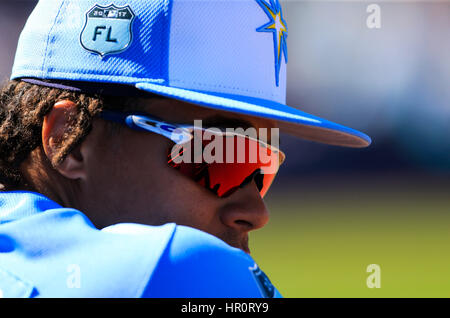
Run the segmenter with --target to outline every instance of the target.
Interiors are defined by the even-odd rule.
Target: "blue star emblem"
[[[262,26],[259,27],[255,30],[258,32],[272,32],[273,34],[274,45],[275,67],[276,86],[279,86],[279,75],[281,63],[282,55],[284,55],[286,64],[287,62],[287,37],[288,33],[286,21],[283,18],[281,6],[278,0],[270,0],[270,4],[263,0],[255,0],[261,7],[267,15],[269,17],[270,21]]]

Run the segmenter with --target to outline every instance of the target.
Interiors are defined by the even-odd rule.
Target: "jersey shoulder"
[[[202,231],[188,227],[177,225],[169,242],[149,280],[144,292],[143,297],[211,298],[227,298],[231,297],[238,298],[280,297],[281,296],[264,273],[259,268],[253,259],[247,254],[241,250],[230,246],[216,237]]]

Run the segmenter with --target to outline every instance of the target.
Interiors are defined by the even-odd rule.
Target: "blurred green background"
[[[274,192],[268,195],[266,203],[271,212],[271,219],[266,227],[255,232],[250,238],[252,255],[284,297],[450,297],[450,219],[449,208],[450,204],[449,185],[445,180],[422,180],[406,177],[394,180],[374,175],[363,180],[344,176],[335,176],[333,180],[303,180],[287,188],[274,186]],[[381,288],[368,288],[366,282],[369,275],[366,271],[368,264],[379,264],[380,270]]]

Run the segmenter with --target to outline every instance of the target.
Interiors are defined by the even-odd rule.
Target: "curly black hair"
[[[119,110],[126,110],[128,105],[132,105],[136,97],[124,96],[116,96],[89,94],[57,88],[47,87],[18,80],[11,80],[4,85],[0,92],[0,190],[2,191],[27,187],[27,182],[20,170],[20,166],[33,150],[42,145],[41,131],[44,117],[49,113],[55,103],[62,100],[72,100],[78,107],[78,112],[72,120],[71,130],[67,133],[51,163],[54,167],[63,161],[68,154],[84,140],[91,130],[93,118],[105,108]]]

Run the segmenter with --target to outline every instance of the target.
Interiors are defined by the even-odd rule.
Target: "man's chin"
[[[232,246],[242,250],[246,253],[250,255],[251,253],[249,247],[248,241],[248,237],[247,235],[244,239],[239,242],[235,244],[229,244]]]
[[[252,253],[251,252],[249,246],[249,239],[248,234],[243,235],[245,236],[239,235],[242,237],[238,238],[239,237],[235,233],[231,233],[227,232],[228,233],[223,233],[220,235],[215,235],[216,237],[220,239],[226,243],[230,246],[237,248],[243,251],[248,254]]]
[[[244,248],[241,248],[243,251],[250,255],[251,253],[251,252],[248,246]]]

